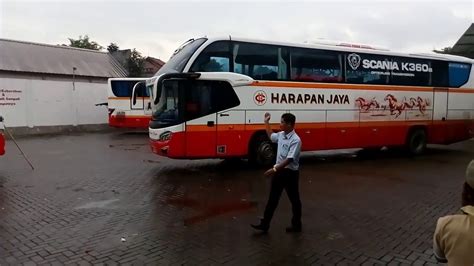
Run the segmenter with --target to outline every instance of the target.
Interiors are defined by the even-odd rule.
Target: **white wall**
[[[55,126],[93,124],[107,124],[107,109],[103,106],[95,106],[96,103],[107,102],[107,83],[97,83],[75,82],[75,89],[74,91],[72,81],[34,80],[27,79],[0,78],[0,113],[5,119],[5,125],[12,127],[18,127]]]

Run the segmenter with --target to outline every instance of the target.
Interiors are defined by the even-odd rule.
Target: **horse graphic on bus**
[[[398,118],[404,111],[413,110],[417,110],[420,112],[415,116],[424,116],[426,113],[427,107],[431,107],[431,103],[430,99],[426,98],[423,99],[421,96],[406,98],[408,97],[404,97],[400,100],[392,94],[388,94],[383,98],[384,104],[380,104],[378,100],[374,97],[370,99],[359,97],[355,100],[356,105],[361,113],[374,113],[374,116],[385,116],[387,115],[385,111],[388,110],[391,116]],[[379,114],[375,114],[378,110]]]

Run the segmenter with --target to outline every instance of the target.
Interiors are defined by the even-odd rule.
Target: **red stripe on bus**
[[[329,123],[325,126],[317,123],[298,123],[296,130],[302,141],[304,151],[331,149],[361,148],[404,145],[410,128],[414,126],[423,126],[427,129],[428,144],[447,144],[468,139],[473,136],[474,128],[474,120],[452,120],[450,121],[406,121],[358,122]],[[233,130],[225,129],[225,125],[221,125],[221,130],[210,129],[206,126],[199,126],[194,125],[186,129],[189,131],[173,133],[170,140],[163,142],[150,140],[150,144],[153,152],[157,154],[174,158],[220,158],[242,156],[247,156],[250,139],[259,128],[242,130]],[[218,147],[225,149],[225,153],[219,154]],[[192,130],[197,127],[202,127],[198,130]],[[262,125],[251,125],[253,127]]]
[[[109,116],[109,126],[113,127],[124,128],[142,128],[147,129],[149,125],[149,122],[151,118],[151,116],[134,116],[129,115],[125,116]]]
[[[461,123],[458,121],[466,121],[464,120],[448,120],[444,121],[430,120],[415,120],[411,121],[364,121],[342,122],[323,122],[301,123],[296,123],[296,129],[311,129],[326,128],[328,127],[333,128],[354,127],[387,126],[401,126],[424,125],[437,124],[435,123],[444,124],[452,124]],[[254,124],[250,125],[236,124],[221,124],[217,126],[217,131],[224,130],[244,130],[248,131],[265,130],[265,124]],[[209,132],[216,131],[216,127],[210,127],[206,125],[191,125],[187,124],[186,127],[186,131],[194,132],[203,132],[201,131]],[[271,124],[271,128],[274,130],[279,130],[279,124]]]

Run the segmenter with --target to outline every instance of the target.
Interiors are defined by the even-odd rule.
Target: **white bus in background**
[[[406,146],[411,153],[418,154],[423,152],[427,144],[448,144],[473,137],[474,123],[474,75],[473,60],[456,56],[440,55],[407,54],[374,49],[369,46],[297,44],[233,38],[192,39],[176,50],[174,54],[153,78],[146,81],[148,89],[151,93],[153,114],[149,126],[152,152],[173,158],[209,158],[248,157],[262,164],[273,161],[275,152],[266,136],[262,121],[264,112],[271,112],[275,130],[282,112],[292,112],[298,117],[296,129],[302,140],[304,151],[355,148],[379,148],[385,146]],[[205,72],[226,72],[221,74]]]
[[[151,117],[151,108],[148,91],[145,88],[145,80],[148,78],[110,78],[108,81],[108,119],[110,127],[127,128],[147,128]],[[133,92],[135,92],[135,98],[131,97]]]

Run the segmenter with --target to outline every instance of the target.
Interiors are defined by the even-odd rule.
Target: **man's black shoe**
[[[286,230],[287,233],[299,233],[303,230],[302,229],[301,227],[297,227],[291,226],[292,227],[287,227]]]
[[[269,226],[266,225],[262,223],[261,223],[257,225],[251,224],[251,227],[257,230],[263,231],[264,233],[268,232]]]

